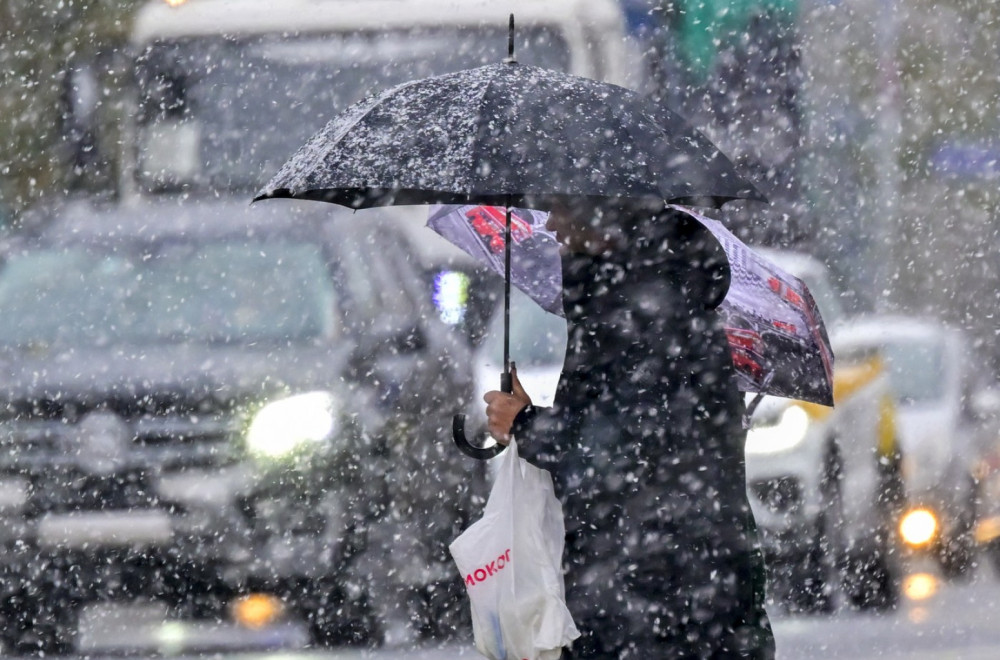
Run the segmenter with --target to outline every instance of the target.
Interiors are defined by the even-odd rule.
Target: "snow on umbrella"
[[[510,246],[511,206],[544,210],[588,200],[596,204],[610,199],[717,206],[735,199],[767,200],[706,137],[669,109],[623,87],[515,62],[513,54],[513,19],[511,15],[508,58],[502,63],[404,83],[356,104],[332,120],[285,163],[254,199],[291,198],[330,202],[355,209],[389,205],[438,204],[476,204],[506,207],[504,245]],[[510,251],[505,249],[505,321],[503,390],[509,391],[509,321]],[[457,444],[470,455],[489,456],[466,442],[457,416],[454,430]]]
[[[765,199],[712,143],[670,110],[622,87],[513,62],[486,66],[402,84],[357,104],[329,123],[287,162],[255,198],[293,198],[326,201],[353,208],[430,203],[508,205],[544,210],[561,201],[615,198],[718,205],[733,199]]]

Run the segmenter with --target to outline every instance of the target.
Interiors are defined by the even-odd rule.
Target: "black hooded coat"
[[[687,215],[669,211],[623,227],[625,249],[597,255],[570,254],[563,257],[564,306],[569,335],[565,363],[552,408],[524,408],[511,429],[525,458],[551,472],[565,512],[567,536],[565,557],[567,601],[582,634],[567,657],[622,658],[773,658],[774,640],[763,608],[764,570],[746,492],[742,395],[737,389],[728,344],[715,309],[729,287],[729,268],[723,250],[707,230]]]

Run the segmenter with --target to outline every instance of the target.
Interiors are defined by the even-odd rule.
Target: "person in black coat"
[[[773,658],[774,640],[764,609],[764,569],[745,487],[743,400],[738,390],[726,337],[714,310],[728,290],[729,272],[724,252],[708,231],[690,216],[670,209],[578,208],[555,209],[548,222],[562,243],[564,308],[569,332],[565,363],[552,408],[534,408],[514,374],[514,393],[489,392],[485,396],[491,433],[503,443],[516,436],[521,456],[551,473],[566,516],[566,601],[582,634],[564,658]]]

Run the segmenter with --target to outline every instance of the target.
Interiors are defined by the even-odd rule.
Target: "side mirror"
[[[397,332],[392,333],[381,343],[381,350],[386,351],[392,354],[405,354],[417,352],[427,348],[427,337],[422,327],[417,325]]]
[[[469,346],[474,348],[479,346],[485,338],[490,320],[503,294],[502,280],[480,267],[468,269],[446,267],[429,270],[428,275],[432,292],[431,299],[442,321],[455,329]]]
[[[969,404],[970,411],[979,421],[1000,420],[1000,388],[994,387],[989,387],[978,391],[972,395]]]

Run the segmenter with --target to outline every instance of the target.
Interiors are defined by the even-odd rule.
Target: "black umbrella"
[[[518,63],[513,56],[513,20],[511,16],[508,58],[502,63],[400,84],[353,106],[332,121],[293,155],[254,199],[289,198],[325,201],[356,209],[388,205],[477,203],[507,207],[505,245],[510,246],[510,206],[548,210],[564,202],[621,200],[717,206],[734,199],[766,200],[712,143],[677,114],[626,88]],[[506,253],[506,288],[503,390],[509,392],[509,249]],[[496,452],[474,451],[461,432],[462,419],[455,418],[456,441],[465,452],[481,458]]]
[[[765,199],[711,142],[669,109],[625,88],[511,61],[401,84],[353,106],[331,122],[296,153],[258,194],[257,199],[287,197],[331,202],[352,208],[433,203],[507,205],[545,210],[562,200],[622,198],[717,206],[732,199]]]

